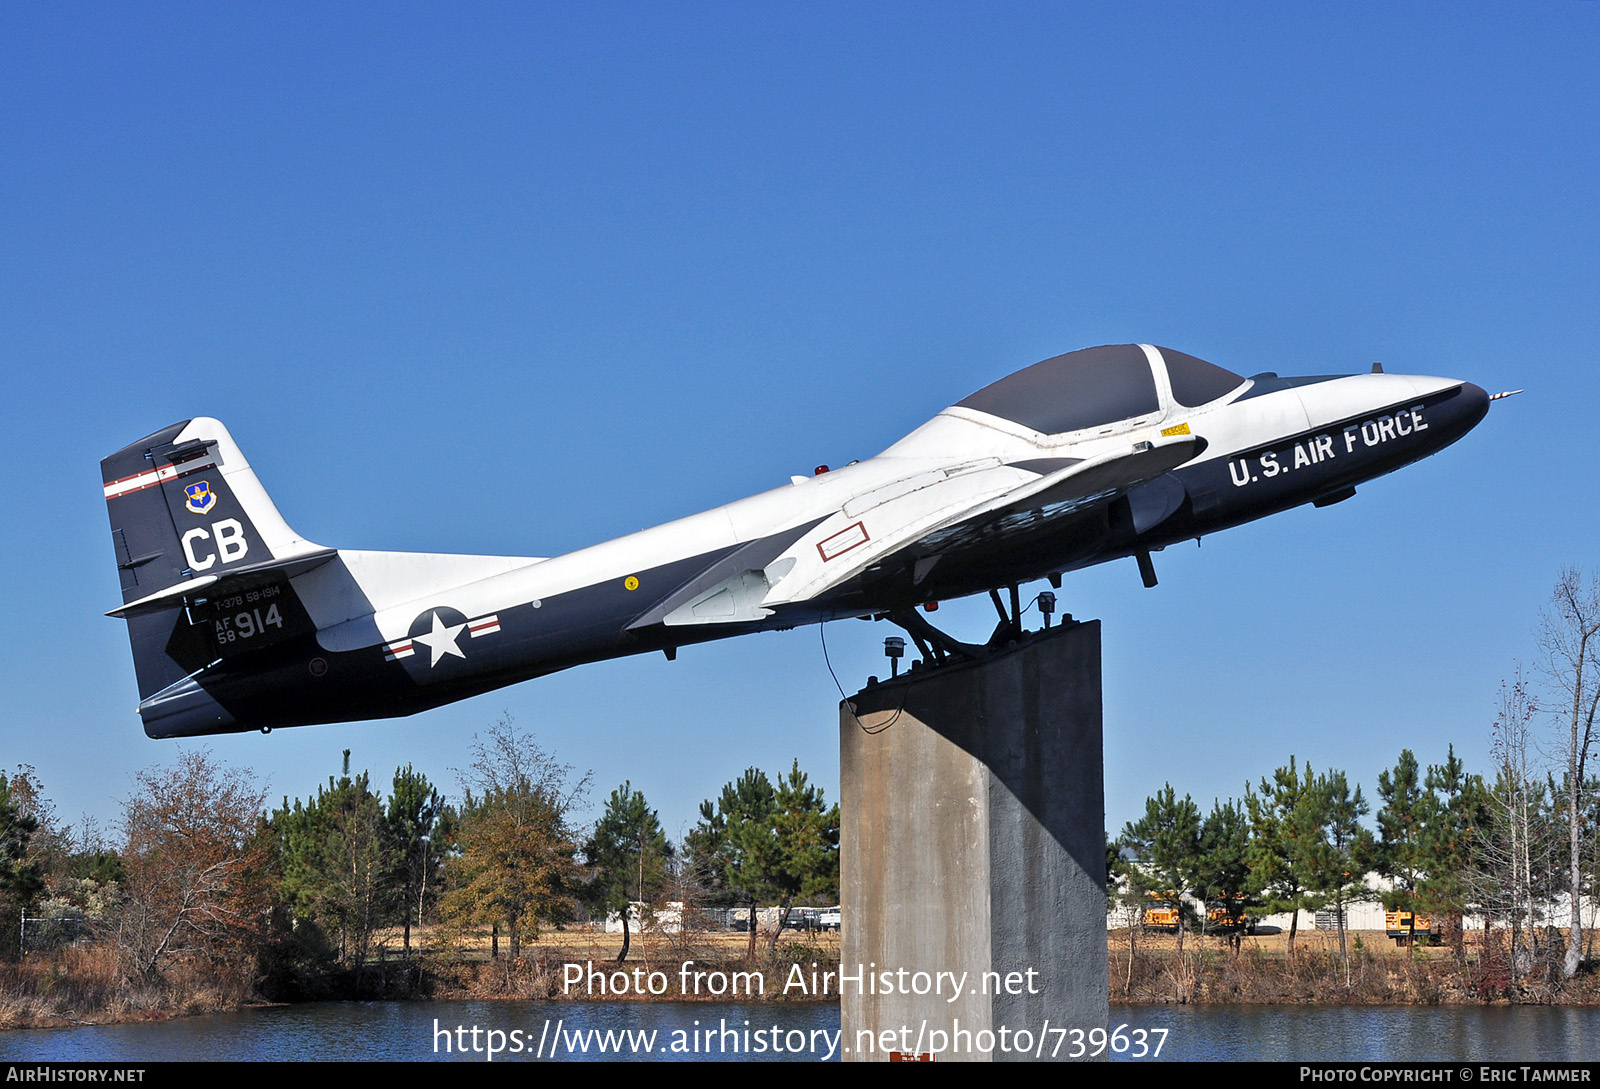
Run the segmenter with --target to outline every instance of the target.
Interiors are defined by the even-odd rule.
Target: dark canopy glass
[[[1131,344],[1089,348],[1048,359],[997,381],[959,402],[959,406],[1001,417],[1043,433],[1056,434],[1104,425],[1158,411],[1159,401],[1149,362],[1139,345]]]
[[[1243,377],[1218,366],[1170,348],[1160,347],[1160,351],[1166,363],[1174,400],[1184,407],[1199,407],[1223,396],[1245,383]]]

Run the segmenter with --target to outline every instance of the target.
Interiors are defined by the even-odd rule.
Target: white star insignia
[[[444,625],[437,610],[432,617],[432,627],[431,632],[414,637],[413,642],[428,646],[431,652],[430,668],[437,665],[443,656],[451,655],[465,659],[464,653],[456,643],[467,624]]]

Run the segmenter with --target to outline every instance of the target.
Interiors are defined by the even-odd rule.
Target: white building
[[[669,901],[659,905],[653,905],[641,902],[630,902],[628,909],[628,924],[631,933],[681,933],[683,929],[683,916],[684,906],[682,901]],[[623,930],[622,915],[614,912],[608,915],[605,924],[605,931],[609,933],[619,933]]]

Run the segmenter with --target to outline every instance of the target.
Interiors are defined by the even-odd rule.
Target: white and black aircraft
[[[166,427],[104,459],[101,466],[125,604],[109,613],[128,622],[146,734],[173,737],[405,715],[582,663],[747,633],[845,617],[887,615],[928,637],[916,605],[994,590],[1131,555],[1152,586],[1151,551],[1305,503],[1323,506],[1353,496],[1355,486],[1448,446],[1483,419],[1491,398],[1477,385],[1453,379],[1386,374],[1284,378],[1268,372],[1248,379],[1181,352],[1141,344],[1084,349],[1037,363],[966,397],[878,455],[721,507],[551,559],[337,550],[305,541],[286,524],[224,426],[202,417]]]

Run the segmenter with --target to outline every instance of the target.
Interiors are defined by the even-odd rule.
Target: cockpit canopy
[[[1050,358],[991,384],[958,403],[962,407],[996,416],[1046,434],[1061,434],[1159,414],[1163,410],[1151,359],[1139,344],[1097,346]],[[1164,362],[1173,401],[1181,407],[1196,408],[1216,400],[1239,388],[1246,380],[1237,374],[1192,356],[1166,348],[1156,348],[1157,357]]]
[[[1219,399],[1236,390],[1246,382],[1245,378],[1233,372],[1193,356],[1166,347],[1157,347],[1165,362],[1173,399],[1180,407],[1197,408]]]

